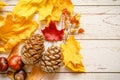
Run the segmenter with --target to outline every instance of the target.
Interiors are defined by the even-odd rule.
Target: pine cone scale
[[[39,62],[43,52],[44,52],[44,36],[39,34],[36,34],[34,35],[26,41],[23,47],[22,46],[21,55],[22,59],[25,64],[34,64],[38,62]]]
[[[43,71],[48,72],[54,72],[59,68],[62,61],[61,53],[61,49],[60,48],[56,46],[51,46],[53,47],[49,47],[47,51],[46,50],[45,55],[44,53],[40,62],[40,66]]]

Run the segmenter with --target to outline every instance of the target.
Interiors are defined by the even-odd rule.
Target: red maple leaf
[[[45,27],[45,29],[41,30],[43,34],[44,35],[46,40],[49,41],[61,41],[63,39],[64,29],[60,30],[57,30],[57,28],[54,22],[52,21],[51,20],[48,27]]]

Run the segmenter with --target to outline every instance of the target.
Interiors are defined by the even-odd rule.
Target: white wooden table
[[[53,80],[120,80],[120,39],[120,0],[72,0],[75,6],[74,12],[82,13],[81,14],[81,26],[85,29],[85,33],[81,35],[77,35],[75,36],[77,40],[82,44],[80,44],[82,47],[81,53],[83,56],[83,62],[85,66],[86,72],[87,73],[72,73],[68,71],[63,68],[60,69],[62,70],[58,73],[56,73],[55,78],[54,76]],[[5,7],[0,11],[1,12],[8,12],[12,11],[13,7],[14,7],[18,0],[2,0],[8,4],[10,5]],[[7,74],[0,74],[0,80],[9,80],[9,78],[5,75]]]

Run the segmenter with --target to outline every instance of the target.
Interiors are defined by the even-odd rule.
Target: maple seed
[[[83,28],[80,28],[78,31],[78,33],[82,33],[85,32]]]

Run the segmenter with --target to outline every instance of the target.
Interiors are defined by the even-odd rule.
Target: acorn
[[[9,58],[11,59],[8,60],[8,64],[10,68],[14,70],[18,70],[22,68],[24,65],[22,61],[20,56],[19,55],[15,55]]]
[[[21,70],[16,71],[14,75],[14,79],[17,80],[25,80],[27,76],[27,74],[24,69],[19,69]]]
[[[8,68],[8,62],[6,58],[4,57],[0,57],[0,73],[2,71],[6,71]]]

